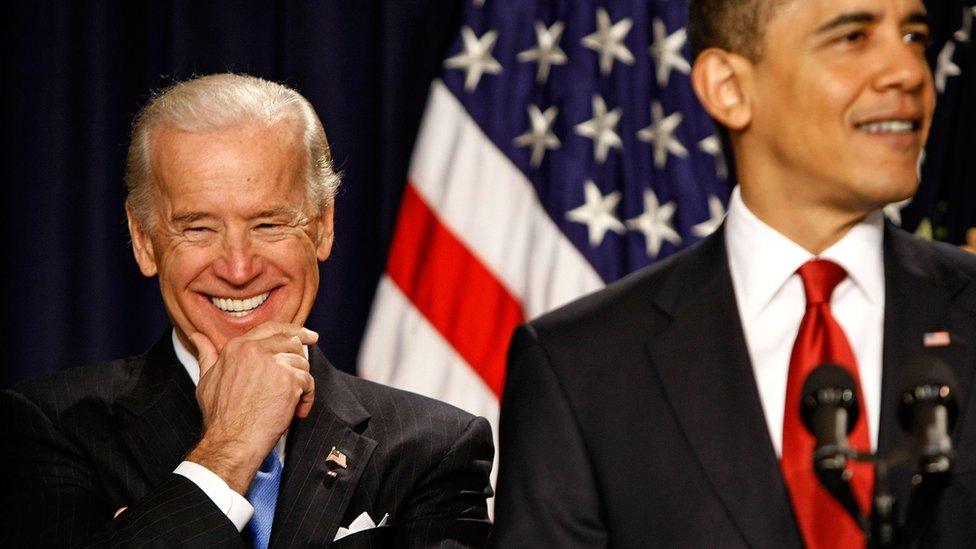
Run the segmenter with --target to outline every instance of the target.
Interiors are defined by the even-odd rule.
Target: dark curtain
[[[124,221],[122,176],[129,124],[152,90],[192,75],[223,71],[244,72],[290,84],[315,105],[331,141],[335,163],[346,175],[338,199],[334,255],[322,267],[322,285],[308,325],[322,334],[322,349],[338,367],[352,372],[374,289],[382,270],[412,145],[432,78],[439,72],[444,53],[458,30],[461,2],[422,0],[291,1],[253,2],[183,0],[164,2],[99,2],[22,0],[2,3],[2,158],[3,227],[2,332],[6,341],[0,386],[47,372],[145,351],[167,324],[155,280],[141,277],[133,260]]]

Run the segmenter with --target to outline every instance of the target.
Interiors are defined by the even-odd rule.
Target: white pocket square
[[[342,538],[355,533],[366,530],[387,525],[389,517],[389,513],[384,514],[378,524],[374,522],[367,512],[364,512],[351,522],[348,527],[340,527],[333,541],[337,541]]]

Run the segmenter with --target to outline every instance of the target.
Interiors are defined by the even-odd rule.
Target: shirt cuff
[[[197,485],[217,506],[221,510],[240,532],[251,518],[254,512],[253,507],[246,498],[229,487],[223,479],[205,467],[196,463],[184,460],[173,472],[182,475]]]

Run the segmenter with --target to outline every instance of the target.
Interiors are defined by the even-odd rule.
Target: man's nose
[[[246,232],[230,232],[224,235],[219,257],[214,261],[214,273],[232,285],[237,286],[243,286],[259,276],[263,267],[263,259],[255,252],[251,241]]]
[[[875,84],[878,91],[884,91],[892,88],[915,93],[922,91],[933,85],[929,66],[920,47],[899,37],[890,41],[890,46],[886,48],[882,55],[879,72]]]

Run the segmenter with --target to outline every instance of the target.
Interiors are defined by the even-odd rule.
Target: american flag
[[[728,171],[714,124],[693,96],[689,78],[691,60],[686,30],[687,1],[494,1],[468,3],[461,32],[445,58],[442,77],[433,83],[410,169],[386,271],[380,283],[360,355],[360,376],[438,398],[496,422],[509,338],[517,324],[548,311],[690,245],[715,230],[723,218],[729,193]]]

